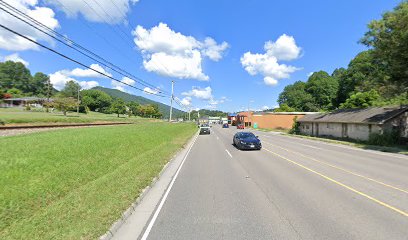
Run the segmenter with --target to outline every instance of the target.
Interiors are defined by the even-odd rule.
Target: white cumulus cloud
[[[51,74],[49,74],[51,83],[58,90],[64,89],[65,83],[72,80],[80,84],[83,89],[87,89],[95,87],[100,84],[96,81],[78,81],[75,77],[86,78],[107,78],[100,74],[89,69],[74,68],[76,69],[70,70],[64,69]],[[113,76],[98,64],[97,64],[91,64],[90,67],[109,76]]]
[[[80,81],[77,83],[79,83],[82,89],[89,89],[100,85],[99,84],[97,81]]]
[[[202,45],[203,49],[202,50],[203,55],[208,57],[212,60],[214,61],[218,61],[222,58],[222,54],[229,46],[227,42],[223,42],[222,44],[218,45],[215,40],[209,37],[207,37]]]
[[[67,82],[69,81],[73,81],[78,82],[77,80],[66,75],[65,75],[63,71],[57,71],[57,72],[50,74],[49,73],[50,81],[55,89],[60,90],[62,90]]]
[[[68,17],[75,18],[79,15],[81,15],[89,21],[94,22],[98,22],[112,24],[116,24],[122,22],[124,22],[132,4],[138,3],[138,0],[98,0],[94,1],[74,0],[46,0],[46,2],[55,6],[65,13]]]
[[[124,85],[125,87],[125,85],[119,82],[112,80],[111,82],[111,86],[115,89],[119,90],[123,92],[126,92]]]
[[[3,58],[4,61],[7,61],[20,62],[26,66],[26,67],[29,66],[29,62],[27,61],[26,61],[20,57],[18,53],[15,53],[8,55]]]
[[[150,94],[157,94],[159,91],[157,89],[153,89],[149,87],[146,87],[143,89],[145,93]]]
[[[201,100],[210,100],[214,97],[212,95],[212,91],[211,87],[202,88],[194,87],[193,88],[193,89],[187,92],[183,92],[182,95],[185,96],[193,97],[197,98]]]
[[[282,34],[276,41],[276,42],[269,41],[265,43],[264,49],[265,49],[268,55],[275,56],[279,61],[281,60],[285,60],[287,61],[296,59],[300,56],[301,50],[301,48],[297,46],[294,38],[285,34]]]
[[[210,78],[203,73],[201,65],[202,60],[201,53],[194,50],[189,53],[184,55],[174,55],[168,54],[164,52],[153,53],[149,59],[144,59],[143,64],[146,70],[150,72],[154,72],[161,75],[170,77],[174,77],[182,79],[189,78],[200,80],[207,80]]]
[[[264,76],[264,84],[272,86],[278,84],[278,80],[283,79],[289,78],[290,74],[301,69],[296,67],[284,64],[277,62],[280,60],[294,60],[300,57],[301,52],[301,48],[297,46],[293,37],[284,34],[275,42],[269,41],[265,43],[264,48],[266,52],[262,54],[256,53],[246,52],[241,58],[241,63],[245,70],[251,75],[255,75],[259,74]]]
[[[206,81],[210,78],[203,73],[202,66],[203,57],[207,57],[213,61],[217,61],[221,59],[224,51],[229,47],[225,41],[221,44],[217,44],[215,40],[209,37],[202,42],[191,36],[184,35],[169,28],[167,24],[160,23],[148,30],[139,25],[133,30],[134,40],[135,44],[142,53],[144,59],[143,64],[146,70],[150,72],[154,72],[163,76],[174,77],[182,79],[194,79]]]
[[[5,2],[15,8],[54,30],[59,27],[59,21],[55,18],[55,14],[52,9],[45,7],[40,7],[37,0],[5,0]],[[4,25],[29,38],[36,41],[46,41],[53,44],[52,38],[37,30],[3,11],[0,11],[0,22]],[[0,29],[0,48],[12,51],[21,51],[33,49],[38,49],[37,45],[4,29]]]
[[[185,97],[180,101],[183,105],[188,106],[190,106],[192,102],[192,98],[190,97]]]
[[[91,68],[99,72],[96,72],[90,69],[86,69],[76,68],[66,73],[70,76],[81,77],[91,77],[102,78],[106,78],[104,75],[97,73],[100,72],[108,76],[113,76],[102,67],[98,64],[91,64],[90,67]]]
[[[123,77],[121,81],[125,83],[130,85],[134,85],[135,83],[135,81],[127,77]]]
[[[120,82],[112,80],[111,82],[111,86],[115,89],[119,90],[123,92],[129,92],[126,89],[127,85],[126,84],[130,85],[134,85],[135,83],[135,81],[127,77],[123,77]]]
[[[82,89],[89,89],[94,87],[99,86],[99,83],[95,81],[80,81],[76,79],[66,75],[66,71],[62,70],[63,71],[58,71],[49,75],[50,79],[50,81],[55,89],[60,90],[62,90],[65,86],[65,85],[68,81],[72,81],[76,82],[80,85]]]

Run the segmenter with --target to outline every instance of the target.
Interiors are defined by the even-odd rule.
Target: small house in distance
[[[399,107],[373,107],[365,109],[344,109],[329,113],[321,113],[310,115],[306,115],[302,118],[298,120],[301,134],[316,136],[329,136],[339,138],[347,138],[359,140],[368,140],[371,133],[383,134],[385,131],[397,130],[402,138],[408,138],[408,106],[401,106]]]
[[[29,106],[27,105],[34,107],[42,107],[48,100],[47,98],[29,97],[24,97],[20,98],[11,98],[3,99],[4,104],[0,104],[0,107],[20,107]],[[52,99],[49,99],[49,101],[52,101]]]

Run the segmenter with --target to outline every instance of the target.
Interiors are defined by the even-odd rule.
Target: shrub
[[[399,140],[399,134],[397,130],[392,130],[390,131],[384,131],[384,133],[382,134],[374,133],[370,134],[369,138],[368,143],[372,145],[389,146],[391,146],[397,144]]]
[[[300,127],[299,129],[300,124],[301,123],[297,122],[297,116],[296,115],[293,119],[293,122],[292,127],[289,132],[291,134],[300,134]]]
[[[5,125],[5,121],[1,119],[0,120],[0,125]]]

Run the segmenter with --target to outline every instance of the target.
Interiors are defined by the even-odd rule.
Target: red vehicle
[[[244,129],[244,125],[242,124],[238,124],[237,127],[237,129]]]

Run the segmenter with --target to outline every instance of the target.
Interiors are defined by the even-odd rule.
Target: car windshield
[[[248,138],[253,138],[256,136],[252,133],[241,133],[240,136],[240,138],[245,138],[243,139]]]

